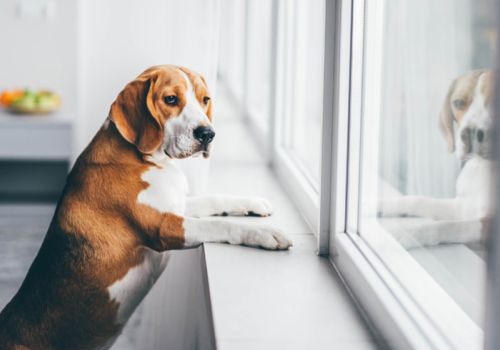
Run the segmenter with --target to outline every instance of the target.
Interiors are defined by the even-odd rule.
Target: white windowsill
[[[315,242],[311,235],[294,236],[295,247],[290,252],[270,252],[254,249],[213,244],[205,244],[205,250],[212,311],[217,346],[218,350],[231,349],[303,349],[308,348],[375,349],[374,340],[367,331],[343,287],[328,261],[315,255]]]
[[[230,106],[222,93],[218,98],[215,116],[217,138],[210,169],[209,187],[210,192],[240,195],[256,195],[266,197],[273,205],[275,214],[267,218],[243,217],[225,217],[221,219],[261,225],[272,225],[281,229],[293,239],[294,247],[288,251],[275,252],[252,248],[219,244],[205,244],[205,256],[209,289],[217,349],[303,349],[307,348],[372,349],[376,348],[374,341],[327,258],[319,258],[316,253],[316,239],[280,184],[257,151],[241,120],[232,116]]]

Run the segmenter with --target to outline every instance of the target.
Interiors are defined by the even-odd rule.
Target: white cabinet
[[[56,161],[70,161],[72,153],[72,124],[70,118],[59,114],[55,114],[39,116],[35,116],[13,115],[2,111],[0,114],[0,160],[32,160],[41,161],[45,160]]]
[[[53,203],[57,200],[64,185],[66,176],[72,161],[72,125],[71,118],[66,114],[56,114],[36,116],[12,115],[0,110],[0,203],[27,202],[42,202]]]

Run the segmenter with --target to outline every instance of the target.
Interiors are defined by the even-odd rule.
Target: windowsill
[[[369,332],[328,259],[318,257],[316,253],[316,240],[311,230],[302,218],[278,181],[259,155],[241,120],[231,118],[230,107],[221,95],[218,99],[219,112],[216,119],[217,141],[211,164],[209,186],[210,192],[229,193],[236,195],[257,195],[270,199],[276,213],[266,218],[244,217],[226,217],[222,219],[252,224],[271,225],[281,229],[292,238],[294,245],[290,250],[277,252],[238,246],[218,244],[205,244],[205,258],[217,349],[274,349],[279,348],[296,349],[329,347],[343,349],[376,349],[374,340]]]
[[[294,248],[286,252],[271,252],[255,249],[214,244],[205,244],[205,251],[208,279],[217,347],[220,350],[228,349],[323,348],[329,347],[345,349],[375,349],[374,340],[367,331],[329,262],[315,255],[315,241],[312,235],[295,235],[294,240]]]

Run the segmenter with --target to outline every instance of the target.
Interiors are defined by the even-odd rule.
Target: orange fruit
[[[3,91],[0,95],[0,104],[6,107],[9,107],[12,103],[15,100],[23,96],[24,92],[25,91],[17,89],[15,90],[7,90]]]

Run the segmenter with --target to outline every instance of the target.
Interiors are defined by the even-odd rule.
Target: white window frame
[[[363,231],[369,230],[370,235],[362,237],[358,235],[360,211],[366,212],[370,207],[359,208],[360,175],[377,168],[377,163],[365,164],[361,173],[360,153],[363,149],[362,137],[363,133],[361,120],[364,106],[370,113],[370,120],[377,124],[379,99],[375,96],[366,102],[371,106],[362,105],[363,85],[371,91],[380,84],[380,75],[376,73],[383,53],[373,54],[380,45],[376,38],[381,36],[382,0],[340,0],[327,1],[325,69],[321,188],[321,204],[319,248],[320,254],[329,255],[334,265],[384,340],[391,347],[397,349],[428,349],[481,348],[483,343],[483,332],[404,249],[374,219],[363,223]],[[369,29],[370,41],[365,41],[365,10],[370,12],[370,20],[379,19]],[[363,190],[371,191],[376,199],[376,185],[365,180],[367,187]],[[380,257],[372,247],[377,244],[384,249],[384,255]],[[363,54],[369,47],[370,59],[364,62]],[[376,237],[369,245],[365,237]],[[377,154],[372,153],[370,159],[378,159]],[[327,96],[334,96],[329,102]],[[366,75],[367,71],[375,74]]]
[[[500,324],[500,230],[500,205],[496,204],[495,213],[492,227],[493,227],[488,243],[489,247],[489,252],[487,262],[488,272],[486,298],[486,305],[489,305],[486,309],[485,336],[485,349],[490,350],[495,350],[500,348],[500,332],[498,332],[498,324]],[[500,123],[495,124],[496,155],[495,161],[500,165]],[[500,89],[496,88],[495,95],[494,110],[500,111]],[[495,188],[495,197],[496,203],[500,203],[500,192],[497,180]],[[496,86],[500,87],[500,74],[496,74]],[[496,12],[497,18],[500,18],[500,5],[497,4]],[[498,70],[500,58],[500,54],[497,53],[496,64]],[[500,47],[500,36],[497,36],[497,47]],[[500,23],[497,21],[497,32],[500,32]],[[495,179],[499,178],[498,171]]]

